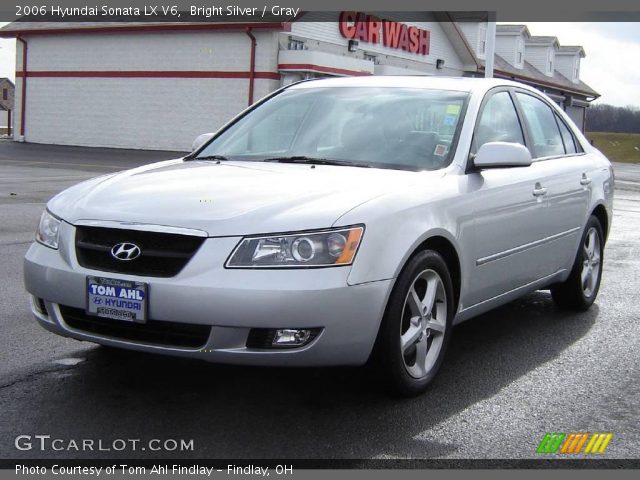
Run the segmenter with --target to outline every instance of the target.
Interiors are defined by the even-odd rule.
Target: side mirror
[[[526,147],[518,143],[500,142],[488,142],[481,146],[473,161],[474,166],[478,168],[507,167],[521,167],[531,165],[532,161],[531,153]]]
[[[201,146],[212,138],[214,134],[212,133],[207,133],[199,135],[194,141],[193,141],[191,149],[192,152],[196,150],[201,147]]]

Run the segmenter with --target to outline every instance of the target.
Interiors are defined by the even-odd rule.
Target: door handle
[[[544,187],[542,187],[540,183],[536,183],[532,192],[535,197],[536,195],[536,197],[545,195],[547,193],[547,189]]]
[[[591,179],[584,173],[583,172],[580,182],[580,184],[584,186],[588,185],[591,183]]]

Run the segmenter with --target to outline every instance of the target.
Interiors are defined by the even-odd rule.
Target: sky
[[[527,24],[531,35],[549,35],[557,37],[561,45],[583,45],[587,56],[581,61],[580,78],[591,87],[602,95],[596,102],[622,106],[633,106],[640,109],[640,68],[637,63],[640,58],[640,23],[607,23],[603,22],[583,23],[550,22],[546,23],[509,22]],[[15,40],[0,39],[0,77],[15,78]]]

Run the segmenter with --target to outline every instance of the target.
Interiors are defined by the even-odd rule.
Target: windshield
[[[255,161],[322,161],[326,163],[417,170],[435,170],[447,166],[453,157],[452,146],[456,137],[467,93],[450,91],[388,87],[330,87],[326,88],[303,88],[286,90],[261,105],[220,134],[195,157]]]

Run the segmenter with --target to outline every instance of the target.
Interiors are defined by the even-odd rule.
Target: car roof
[[[307,80],[293,84],[289,88],[301,89],[312,88],[339,87],[390,87],[435,89],[467,92],[476,91],[485,91],[498,86],[516,86],[529,89],[526,85],[508,80],[488,78],[430,76],[411,76],[373,75],[371,76],[337,77]]]

